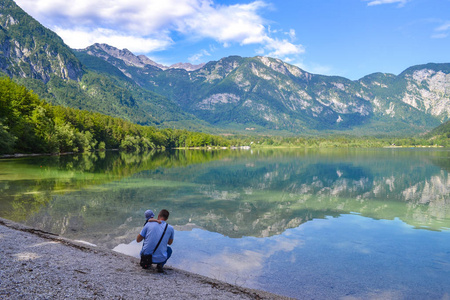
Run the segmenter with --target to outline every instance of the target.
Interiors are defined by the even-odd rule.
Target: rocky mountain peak
[[[3,0],[0,4],[0,22],[2,34],[0,37],[0,48],[3,58],[0,62],[0,70],[10,76],[14,76],[39,79],[47,83],[50,79],[50,75],[55,75],[65,80],[80,80],[83,73],[81,64],[72,52],[64,43],[60,37],[40,24],[25,12],[11,0]]]
[[[168,67],[161,64],[155,62],[147,57],[148,56],[142,55],[138,55],[140,56],[137,56],[142,63],[147,65],[151,65],[159,68],[163,70],[166,70],[167,68]]]
[[[450,70],[444,65],[438,70],[427,65],[420,67],[414,69],[409,72],[403,74],[407,82],[406,89],[403,94],[402,101],[413,107],[425,112],[438,118],[442,121],[447,121],[450,117]]]
[[[126,65],[140,68],[144,68],[147,66],[151,66],[156,67],[162,70],[173,69],[183,69],[187,71],[194,71],[199,69],[203,67],[205,63],[194,65],[190,63],[177,63],[170,66],[167,66],[157,63],[144,55],[137,55],[137,56],[127,49],[123,49],[121,50],[107,44],[101,44],[97,43],[93,45],[82,50],[87,52],[88,54],[96,56],[102,58],[106,60],[109,56],[122,60]]]
[[[190,63],[180,63],[182,62],[174,64],[169,67],[171,69],[183,69],[187,71],[194,71],[199,69],[206,65],[204,64],[206,63],[202,63],[195,65],[194,65]]]
[[[274,71],[287,75],[291,74],[296,77],[300,77],[305,76],[305,74],[311,75],[310,74],[306,72],[295,66],[286,63],[279,59],[262,56],[257,56],[256,59],[257,59],[266,66]]]
[[[150,65],[164,70],[168,68],[155,62],[143,55],[136,56],[132,52],[125,48],[121,50],[107,44],[101,44],[97,43],[93,45],[84,49],[88,54],[104,58],[108,58],[106,57],[109,56],[119,59],[126,63],[127,65],[136,67],[143,68]]]

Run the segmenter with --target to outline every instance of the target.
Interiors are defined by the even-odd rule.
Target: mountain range
[[[429,64],[410,67],[398,75],[382,73],[371,74],[358,80],[351,80],[343,77],[312,74],[278,59],[259,56],[249,58],[231,56],[199,65],[181,63],[169,66],[160,65],[143,55],[136,55],[126,49],[121,50],[105,44],[95,44],[85,49],[71,50],[58,35],[44,27],[21,9],[11,0],[0,0],[0,71],[26,86],[51,103],[89,110],[120,117],[139,124],[179,128],[216,133],[317,134],[344,133],[360,135],[393,135],[418,134],[429,130],[450,119],[450,64]]]

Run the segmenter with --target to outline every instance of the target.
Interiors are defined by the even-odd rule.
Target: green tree
[[[14,152],[13,151],[15,142],[17,138],[8,132],[8,127],[3,125],[1,121],[0,124],[0,154],[5,154]]]

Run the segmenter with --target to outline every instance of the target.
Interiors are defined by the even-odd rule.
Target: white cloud
[[[280,40],[276,39],[268,38],[267,41],[265,48],[272,52],[267,55],[280,58],[287,57],[285,56],[299,54],[306,52],[303,46],[293,44],[286,40]]]
[[[369,1],[368,6],[371,6],[385,4],[391,4],[398,3],[400,7],[405,5],[406,3],[410,1],[411,0],[363,0],[365,1]]]
[[[300,61],[301,62],[292,62],[292,64],[293,64],[305,71],[309,72],[309,73],[325,75],[336,75],[336,73],[331,66],[323,65],[315,63],[312,63],[306,64]]]
[[[259,48],[255,50],[255,53],[260,56],[263,56],[265,52],[266,51],[262,48]]]
[[[211,5],[203,6],[201,10],[198,10],[196,14],[182,20],[178,23],[180,32],[196,33],[204,37],[210,37],[222,42],[238,42],[243,44],[247,44],[257,42],[261,42],[263,36],[265,36],[265,29],[262,18],[257,14],[258,10],[265,7],[265,3],[261,1],[256,1],[252,3],[242,5],[220,6],[215,7]]]
[[[294,29],[290,29],[290,31],[286,33],[289,37],[290,37],[291,41],[295,41],[296,39],[296,33]]]
[[[450,21],[448,21],[446,22],[437,28],[436,27],[436,31],[449,31],[450,29]]]
[[[211,56],[211,55],[207,50],[203,49],[201,51],[195,54],[188,58],[188,60],[192,63],[197,63],[202,61],[203,57],[207,56]]]
[[[438,27],[434,29],[435,32],[432,36],[432,38],[440,39],[448,37],[450,33],[450,21],[445,21],[447,22],[444,22]]]
[[[436,33],[431,36],[431,37],[435,39],[442,39],[448,37],[449,34],[447,33]]]
[[[153,0],[85,0],[70,1],[62,0],[17,0],[16,2],[26,11],[30,13],[39,20],[43,19],[50,23],[55,22],[54,26],[62,20],[64,20],[64,25],[69,27],[93,25],[99,27],[121,30],[135,30],[142,35],[147,35],[168,25],[173,23],[175,19],[194,14],[198,0],[163,0],[165,1]]]
[[[143,37],[127,35],[110,29],[98,28],[91,31],[84,28],[80,28],[66,29],[55,26],[54,30],[58,35],[62,37],[66,44],[70,45],[73,48],[80,49],[85,48],[95,43],[104,43],[115,46],[120,49],[126,48],[131,51],[137,53],[144,53],[166,49],[170,45],[174,42],[168,38],[164,39],[155,39]]]
[[[147,53],[154,51],[163,50],[177,42],[172,39],[178,36],[182,35],[199,39],[211,38],[226,47],[233,44],[246,45],[258,45],[270,52],[269,55],[278,56],[299,54],[304,51],[303,46],[294,44],[289,41],[272,37],[266,21],[260,15],[261,10],[267,9],[271,6],[264,1],[258,0],[246,4],[224,5],[217,5],[211,0],[79,0],[75,1],[59,0],[15,0],[22,8],[44,24],[58,33],[68,45],[74,48],[82,48],[95,42],[104,42],[119,48],[125,47],[132,51]],[[295,32],[291,30],[290,34],[291,38]]]

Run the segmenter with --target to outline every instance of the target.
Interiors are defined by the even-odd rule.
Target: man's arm
[[[174,230],[172,226],[170,226],[170,230],[169,232],[170,234],[168,242],[168,245],[171,245],[173,243],[174,237]]]
[[[138,243],[145,239],[145,235],[146,237],[147,235],[148,226],[147,225],[143,227],[141,231],[138,235],[136,239],[136,240]]]
[[[139,234],[138,235],[136,239],[136,241],[139,243],[140,242],[145,238]]]
[[[161,220],[153,219],[148,219],[147,222],[158,222],[156,223],[161,224]]]

